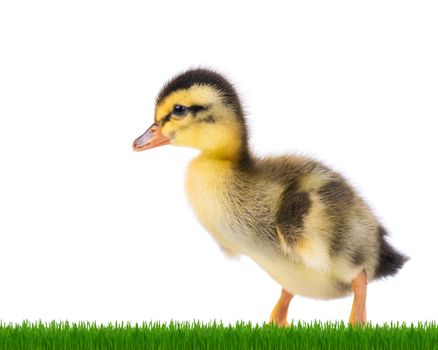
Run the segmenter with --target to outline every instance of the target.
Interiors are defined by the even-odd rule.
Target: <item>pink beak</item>
[[[170,139],[162,134],[161,128],[158,124],[154,123],[148,128],[146,132],[139,137],[134,141],[132,146],[134,151],[141,151],[145,150],[164,145],[170,144]]]

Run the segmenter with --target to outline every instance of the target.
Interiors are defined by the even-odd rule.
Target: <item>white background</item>
[[[29,320],[163,321],[178,320],[267,321],[281,288],[247,257],[236,261],[225,258],[211,237],[200,227],[186,200],[183,186],[186,165],[197,151],[169,146],[141,153],[131,152],[132,141],[152,123],[155,96],[166,80],[188,67],[207,66],[225,73],[236,85],[247,111],[253,150],[260,155],[298,152],[314,156],[344,173],[365,197],[391,233],[391,242],[412,259],[396,277],[369,284],[368,315],[372,322],[438,320],[436,275],[438,236],[437,222],[438,170],[437,166],[438,68],[438,14],[436,1],[378,1],[360,2],[348,1],[241,3],[235,1],[123,2],[106,1],[42,2],[3,1],[0,5],[0,315],[2,322]],[[326,302],[297,297],[291,303],[289,320],[348,320],[352,298]]]

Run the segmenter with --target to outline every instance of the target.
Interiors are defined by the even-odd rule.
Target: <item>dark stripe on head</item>
[[[170,113],[168,114],[163,118],[159,121],[159,124],[162,126],[160,127],[164,127],[165,124],[170,121],[172,114],[173,113]]]
[[[186,108],[193,114],[194,118],[195,117],[199,111],[207,110],[209,108],[204,106],[198,105],[194,105]],[[167,122],[169,122],[172,116],[172,112],[168,114],[163,118],[159,122],[162,128]]]
[[[243,114],[239,99],[235,90],[231,83],[228,81],[221,75],[212,70],[206,69],[191,69],[171,79],[162,89],[158,95],[156,101],[157,105],[173,92],[184,89],[188,89],[195,85],[205,85],[210,86],[219,91],[225,103],[232,106],[238,116],[243,118]]]
[[[196,117],[198,112],[203,111],[208,109],[208,107],[207,106],[197,105],[193,105],[189,107],[188,107],[190,111],[193,115],[195,117]]]

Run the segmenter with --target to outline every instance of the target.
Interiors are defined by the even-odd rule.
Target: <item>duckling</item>
[[[186,188],[189,201],[200,222],[228,255],[245,255],[251,258],[282,286],[281,295],[270,316],[270,321],[281,326],[288,326],[287,315],[289,304],[294,295],[322,299],[334,299],[353,294],[353,302],[349,320],[350,325],[366,323],[366,295],[368,282],[397,273],[408,258],[394,249],[386,240],[387,233],[369,207],[342,175],[318,161],[302,156],[256,157],[249,149],[247,126],[241,103],[234,87],[224,76],[210,69],[191,69],[175,77],[165,84],[156,99],[154,122],[133,144],[133,151],[141,151],[168,144],[199,149],[199,155],[190,162],[187,173]]]

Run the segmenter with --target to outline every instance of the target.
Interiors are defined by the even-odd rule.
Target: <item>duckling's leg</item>
[[[355,277],[351,283],[353,289],[354,295],[353,303],[349,321],[350,326],[356,324],[361,325],[366,322],[366,298],[367,280],[367,276],[364,270],[356,277]]]
[[[287,321],[287,315],[289,304],[291,300],[294,296],[283,288],[281,292],[281,295],[271,314],[269,322],[277,324],[279,326],[289,326],[289,323]]]

